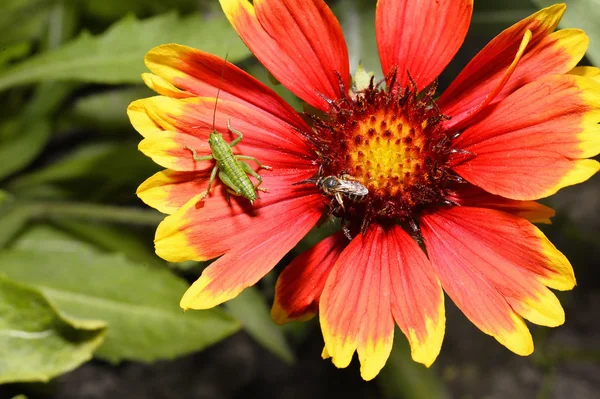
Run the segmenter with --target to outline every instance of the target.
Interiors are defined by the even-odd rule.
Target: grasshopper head
[[[222,134],[219,133],[215,131],[213,131],[209,136],[208,142],[210,143],[208,144],[215,144],[220,141],[224,141],[223,140]]]

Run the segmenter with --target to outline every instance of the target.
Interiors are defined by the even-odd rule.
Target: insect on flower
[[[243,133],[231,127],[230,119],[227,122],[227,127],[229,131],[239,136],[229,143],[226,142],[222,135],[215,130],[215,121],[220,90],[219,86],[215,100],[215,104],[213,113],[212,132],[209,137],[208,142],[211,150],[211,154],[204,156],[198,156],[195,149],[187,145],[185,147],[191,151],[194,161],[216,160],[216,164],[212,170],[207,188],[200,198],[200,202],[209,194],[212,184],[217,174],[222,183],[228,186],[227,193],[237,196],[241,196],[249,200],[252,205],[258,197],[256,191],[268,192],[268,189],[260,187],[262,183],[262,178],[245,160],[253,161],[258,165],[259,169],[271,170],[272,168],[263,164],[254,157],[245,155],[235,155],[231,149],[243,139]],[[258,181],[257,185],[253,184],[248,175],[255,177]],[[224,61],[227,62],[227,56]]]
[[[344,211],[343,195],[353,202],[361,202],[365,200],[369,192],[367,188],[353,177],[349,175],[345,174],[340,177],[332,176],[321,177],[317,180],[316,185],[325,195],[334,196],[340,206]]]
[[[345,208],[343,201],[343,196],[347,197],[350,201],[359,203],[365,200],[369,192],[368,188],[361,183],[354,177],[348,174],[343,174],[339,177],[332,175],[326,176],[322,176],[322,168],[320,168],[316,176],[301,181],[293,184],[296,185],[314,183],[321,191],[325,195],[334,197],[343,212]],[[333,210],[338,207],[332,202],[329,209]]]
[[[220,0],[224,13],[256,57],[278,81],[317,111],[300,115],[275,92],[229,62],[221,83],[218,74],[223,59],[182,45],[168,44],[152,49],[146,57],[145,82],[161,95],[132,102],[127,111],[134,126],[144,137],[139,148],[166,169],[145,181],[136,192],[145,203],[169,215],[158,227],[155,240],[156,254],[171,262],[215,259],[180,299],[183,309],[210,309],[234,297],[269,273],[329,211],[339,217],[352,238],[349,242],[341,231],[334,233],[296,257],[279,275],[271,316],[278,324],[318,316],[324,340],[323,356],[341,368],[349,366],[356,351],[364,380],[374,379],[389,358],[397,325],[410,343],[412,359],[429,367],[441,351],[445,328],[445,301],[452,300],[473,324],[518,355],[530,355],[535,347],[526,321],[553,328],[565,322],[565,314],[553,290],[570,290],[577,284],[571,264],[534,223],[548,223],[555,211],[535,201],[591,178],[600,168],[600,163],[590,158],[600,153],[600,67],[576,67],[588,47],[589,38],[580,29],[555,30],[566,8],[564,3],[548,7],[508,27],[479,52],[440,95],[434,89],[435,81],[457,52],[468,32],[474,0],[377,0],[375,16],[376,36],[384,80],[377,84],[366,71],[356,73],[352,91],[349,57],[341,26],[324,0]],[[195,206],[210,172],[197,169],[183,145],[197,148],[208,139],[212,107],[217,84],[223,88],[216,126],[225,131],[227,114],[247,138],[241,145],[243,154],[257,157],[275,168],[263,177],[270,190],[268,198],[249,209],[217,196],[199,211]],[[331,196],[329,209],[322,196]],[[193,129],[200,122],[206,129]]]
[[[355,203],[362,203],[367,197],[369,190],[353,176],[347,174],[343,174],[339,177],[333,175],[325,176],[321,176],[322,170],[321,168],[316,176],[294,184],[295,185],[311,183],[315,183],[324,195],[335,197],[329,204],[329,211],[328,215],[333,215],[341,217],[342,221],[342,230],[345,236],[350,240],[353,238],[345,217],[346,211],[343,200],[343,196]],[[364,220],[366,226],[367,219]]]

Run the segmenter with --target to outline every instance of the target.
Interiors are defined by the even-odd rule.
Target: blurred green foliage
[[[273,84],[267,71],[255,61],[222,14],[217,1],[170,0],[3,0],[0,24],[0,382],[46,381],[70,370],[94,356],[115,363],[125,360],[148,362],[176,357],[205,348],[243,328],[261,345],[288,363],[296,358],[284,332],[300,339],[306,337],[304,323],[282,329],[272,324],[268,315],[273,288],[247,290],[223,309],[182,313],[177,304],[188,283],[180,276],[195,278],[204,265],[193,262],[171,266],[153,254],[152,236],[163,215],[142,205],[135,195],[136,187],[159,168],[136,149],[139,137],[130,125],[124,110],[131,101],[154,94],[142,85],[140,74],[145,71],[143,56],[152,46],[172,42],[188,45],[228,58],[271,87],[299,111],[303,104],[282,86]],[[397,330],[393,354],[378,380],[387,398],[438,398],[447,394],[436,373],[412,362],[403,336]],[[342,25],[348,43],[352,70],[360,63],[380,77],[374,28],[374,0],[339,1],[330,2]],[[484,43],[498,32],[537,9],[531,2],[478,0],[469,36]],[[564,26],[584,28],[592,39],[589,60],[600,62],[600,33],[594,0],[570,0]],[[294,251],[294,255],[306,249],[336,228],[327,224],[304,239]],[[460,58],[447,69],[453,76],[466,61]],[[539,5],[547,5],[547,0],[533,0]]]
[[[60,312],[37,290],[9,280],[0,276],[0,371],[0,383],[17,381],[19,382],[46,381],[76,367],[81,363],[90,359],[94,351],[103,341],[106,323],[102,321],[76,319],[68,317]]]

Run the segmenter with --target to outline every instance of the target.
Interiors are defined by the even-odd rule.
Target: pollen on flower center
[[[372,192],[383,193],[393,196],[400,195],[418,179],[423,164],[427,162],[426,153],[422,150],[428,145],[420,126],[414,126],[394,107],[390,109],[382,109],[360,121],[353,130],[346,132],[351,138],[347,143],[347,151],[349,172]]]
[[[379,88],[371,82],[369,87],[353,96],[332,103],[331,109],[326,118],[316,119],[315,126],[321,159],[323,175],[349,176],[370,190],[365,202],[353,203],[346,207],[344,217],[351,220],[392,219],[411,222],[427,206],[447,203],[444,194],[449,182],[453,177],[448,166],[451,139],[442,128],[441,122],[447,118],[441,114],[432,98],[435,88],[418,95],[415,87],[410,87],[403,90],[391,91]]]

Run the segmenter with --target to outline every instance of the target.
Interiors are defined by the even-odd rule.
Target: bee
[[[345,211],[345,207],[343,201],[343,196],[354,202],[361,202],[365,200],[369,192],[367,188],[352,176],[344,174],[339,177],[331,176],[319,177],[316,182],[317,187],[326,195],[333,196],[341,208]]]
[[[259,169],[273,170],[270,166],[264,165],[254,157],[245,155],[235,155],[231,149],[243,139],[243,133],[231,127],[230,119],[227,123],[227,127],[230,132],[238,136],[228,144],[221,134],[216,131],[215,124],[218,100],[221,88],[218,87],[213,114],[212,129],[208,142],[211,150],[211,154],[203,156],[198,156],[195,149],[188,146],[185,147],[192,152],[193,161],[201,161],[214,160],[217,162],[211,172],[208,187],[202,194],[199,201],[202,201],[209,193],[214,180],[218,174],[219,179],[228,187],[227,192],[227,200],[229,194],[246,198],[252,204],[258,198],[257,191],[268,192],[266,188],[259,187],[262,183],[262,178],[246,161],[251,161],[257,164]],[[258,180],[258,184],[254,185],[248,176],[252,176]],[[225,69],[225,65],[221,77],[222,79]],[[227,55],[224,62],[227,63]]]
[[[297,185],[313,183],[321,190],[322,194],[335,197],[329,204],[329,210],[327,217],[333,215],[342,219],[342,230],[345,236],[351,241],[353,237],[345,216],[346,211],[343,199],[345,197],[353,202],[359,203],[365,200],[369,192],[367,188],[351,175],[343,174],[338,177],[333,175],[327,176],[322,176],[322,165],[317,174],[309,179],[303,180],[293,184]]]

